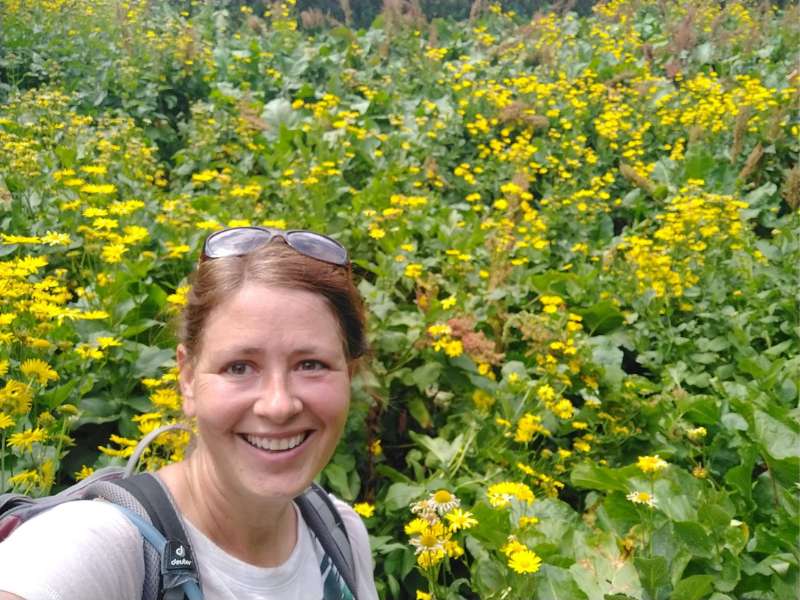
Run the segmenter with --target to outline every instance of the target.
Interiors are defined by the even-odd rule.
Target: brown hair
[[[368,349],[365,331],[365,314],[362,300],[352,280],[350,269],[311,258],[296,251],[279,239],[257,248],[245,255],[206,260],[199,263],[191,278],[191,288],[180,319],[178,337],[192,359],[199,354],[203,331],[209,315],[214,309],[250,282],[273,287],[307,291],[324,296],[339,324],[347,359],[351,363],[365,355]]]

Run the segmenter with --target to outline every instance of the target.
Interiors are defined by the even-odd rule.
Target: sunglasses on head
[[[288,246],[301,254],[321,261],[340,266],[346,266],[350,264],[347,251],[339,242],[327,236],[307,230],[283,230],[258,226],[230,228],[215,232],[208,236],[203,244],[202,260],[244,255],[278,237],[284,240]]]

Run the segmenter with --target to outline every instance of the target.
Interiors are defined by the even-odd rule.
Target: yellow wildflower
[[[38,427],[34,429],[27,429],[21,432],[15,433],[10,436],[8,440],[8,444],[10,447],[18,449],[22,451],[26,451],[31,449],[33,444],[44,442],[48,434],[42,429]]]
[[[360,503],[356,503],[353,507],[353,510],[358,514],[365,518],[369,518],[373,516],[375,509],[374,505],[364,502]]]
[[[508,564],[511,569],[520,574],[525,574],[537,572],[541,565],[541,558],[532,551],[526,549],[514,553],[510,556]]]
[[[24,375],[30,378],[36,378],[40,384],[45,385],[51,380],[57,380],[59,377],[56,371],[52,369],[48,363],[40,359],[30,359],[25,361],[20,365],[20,369]]]
[[[662,459],[657,455],[652,456],[639,456],[637,463],[637,467],[645,473],[655,473],[659,472],[667,467],[668,463]]]

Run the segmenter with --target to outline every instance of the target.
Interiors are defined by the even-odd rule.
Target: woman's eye
[[[299,363],[298,368],[300,370],[308,371],[315,370],[320,370],[325,368],[325,365],[321,362],[317,360],[304,360]]]
[[[241,376],[249,374],[251,372],[251,368],[249,364],[244,362],[234,362],[229,365],[225,368],[226,373],[237,376]]]

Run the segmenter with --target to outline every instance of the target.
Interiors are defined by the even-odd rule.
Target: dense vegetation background
[[[798,301],[800,154],[800,15],[796,4],[619,0],[595,4],[376,2],[305,3],[1,0],[0,19],[0,489],[44,495],[128,455],[140,436],[180,417],[171,326],[203,236],[222,226],[249,223],[327,231],[349,247],[369,312],[373,358],[356,382],[348,430],[322,480],[328,488],[357,505],[371,533],[381,598],[760,599],[798,597],[798,471],[800,467]],[[144,458],[148,469],[181,457],[187,438],[169,434]]]

